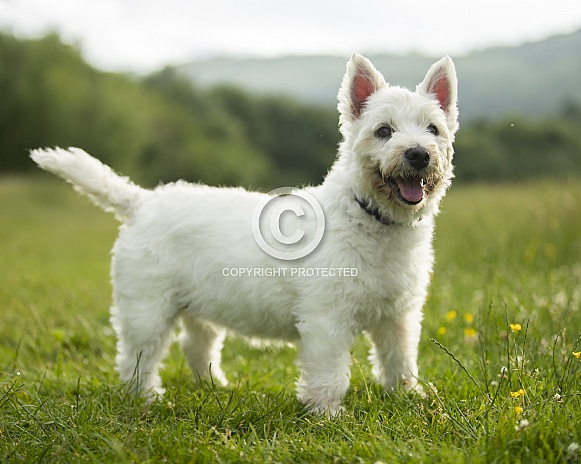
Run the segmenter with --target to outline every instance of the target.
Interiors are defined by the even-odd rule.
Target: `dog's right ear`
[[[347,66],[338,97],[339,102],[338,107],[341,117],[342,122],[348,121],[352,122],[360,117],[365,107],[366,102],[370,95],[386,85],[384,78],[367,58],[357,54],[353,54]]]

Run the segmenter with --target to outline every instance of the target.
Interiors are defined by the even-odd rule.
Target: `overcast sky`
[[[0,0],[0,29],[24,37],[36,37],[50,31],[56,31],[67,41],[80,45],[87,59],[98,68],[117,71],[150,72],[170,63],[182,63],[197,58],[215,55],[244,55],[275,56],[287,54],[339,54],[347,56],[354,52],[389,52],[402,53],[415,51],[434,56],[448,54],[455,56],[490,46],[515,45],[581,29],[581,0],[522,1],[506,0],[284,0]]]

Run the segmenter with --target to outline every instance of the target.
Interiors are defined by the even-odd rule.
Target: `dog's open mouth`
[[[416,177],[402,178],[404,177],[383,177],[384,183],[389,186],[398,198],[404,203],[410,205],[417,205],[428,195],[425,189],[426,185],[426,181],[424,178]]]

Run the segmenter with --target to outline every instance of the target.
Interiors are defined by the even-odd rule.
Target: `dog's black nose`
[[[429,165],[430,159],[430,154],[428,150],[424,148],[418,146],[407,150],[404,155],[406,159],[412,167],[419,170],[424,168]]]

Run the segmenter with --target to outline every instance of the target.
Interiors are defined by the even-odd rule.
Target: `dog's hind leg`
[[[206,377],[210,377],[222,385],[227,385],[227,380],[220,366],[221,360],[221,352],[226,333],[225,329],[217,328],[210,324],[200,320],[196,317],[186,312],[182,313],[183,329],[179,337],[180,345],[189,365],[195,376]]]
[[[129,384],[131,391],[142,394],[145,396],[160,395],[164,393],[158,372],[161,361],[167,354],[172,338],[175,320],[175,316],[153,316],[162,312],[150,310],[154,306],[152,301],[133,302],[129,307],[126,301],[123,307],[118,300],[117,305],[111,308],[111,322],[117,334],[117,367],[121,381]]]

